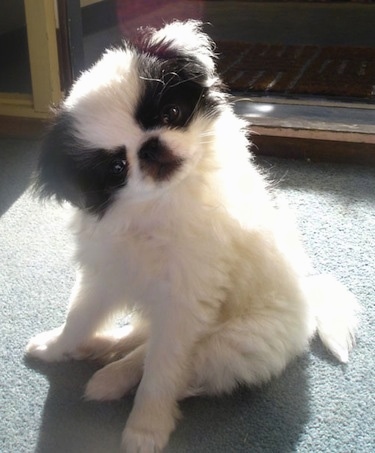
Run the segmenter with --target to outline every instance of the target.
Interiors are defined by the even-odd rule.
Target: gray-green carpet
[[[313,342],[311,351],[292,363],[282,376],[260,389],[239,389],[234,395],[221,398],[193,398],[182,403],[183,418],[172,437],[167,451],[184,453],[231,452],[327,452],[350,452],[369,453],[375,451],[374,357],[375,215],[375,168],[321,164],[264,158],[260,164],[270,171],[281,192],[290,202],[296,211],[306,245],[318,269],[334,274],[356,294],[364,308],[357,346],[348,365],[340,365],[325,352],[318,341]],[[95,369],[95,365],[87,363],[68,363],[48,365],[24,360],[23,351],[29,338],[40,331],[58,326],[63,320],[74,275],[70,262],[71,240],[65,227],[67,219],[66,211],[52,204],[42,205],[32,198],[28,190],[29,179],[36,161],[39,143],[35,141],[0,140],[0,290],[1,308],[0,339],[0,453],[36,452],[41,453],[99,453],[118,452],[121,433],[132,404],[132,396],[115,403],[87,403],[82,398],[84,386]]]

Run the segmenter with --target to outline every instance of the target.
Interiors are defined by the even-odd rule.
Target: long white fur
[[[177,401],[189,395],[229,392],[240,383],[252,385],[261,383],[280,373],[291,359],[302,353],[317,330],[328,348],[342,361],[347,361],[357,325],[355,297],[331,277],[309,277],[311,267],[288,215],[275,208],[264,178],[249,159],[248,144],[244,131],[245,125],[227,105],[218,119],[198,116],[185,131],[161,129],[147,132],[140,129],[134,119],[135,104],[141,88],[136,71],[136,57],[128,50],[112,50],[76,83],[64,106],[75,118],[78,136],[85,142],[110,149],[125,144],[131,169],[128,183],[112,207],[100,221],[80,211],[74,214],[72,225],[76,240],[77,281],[71,297],[66,323],[62,327],[33,337],[27,347],[27,353],[48,361],[61,360],[68,357],[107,356],[114,352],[124,356],[96,373],[87,385],[86,397],[90,399],[117,399],[139,383],[133,409],[123,434],[123,447],[130,453],[159,451],[165,446],[178,418]],[[159,184],[141,174],[136,151],[151,136],[159,136],[177,154],[185,158],[185,164],[172,180]],[[209,42],[199,31],[195,22],[165,26],[154,39],[176,40],[176,46],[200,47],[209,67],[214,64]],[[112,315],[118,311],[133,314],[134,326],[123,334],[103,331]],[[179,30],[185,38],[182,43],[178,40]]]

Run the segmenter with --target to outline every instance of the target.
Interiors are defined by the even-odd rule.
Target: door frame
[[[57,0],[24,0],[31,77],[32,87],[32,93],[28,94],[12,93],[0,93],[0,115],[15,116],[37,118],[48,118],[51,113],[51,106],[58,104],[62,97],[60,78],[58,50],[57,36],[56,35],[59,27],[57,9]]]

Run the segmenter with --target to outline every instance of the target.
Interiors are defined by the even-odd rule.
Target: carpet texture
[[[375,48],[366,47],[332,46],[327,47],[315,46],[258,44],[243,42],[222,42],[218,41],[216,50],[220,57],[218,61],[218,69],[228,87],[233,91],[249,92],[258,94],[309,95],[321,95],[329,97],[339,97],[356,98],[375,103]]]
[[[189,453],[228,452],[276,453],[295,452],[354,452],[369,453],[375,451],[374,427],[375,422],[374,379],[375,271],[375,168],[321,164],[267,158],[260,161],[260,165],[269,171],[280,194],[288,200],[295,210],[307,248],[317,268],[335,275],[357,295],[364,308],[358,342],[348,365],[338,364],[322,347],[319,341],[314,341],[310,351],[289,365],[284,374],[261,388],[239,390],[232,395],[219,398],[193,398],[181,403],[183,418],[172,436],[167,452]],[[132,395],[114,403],[87,403],[82,397],[85,384],[96,368],[94,364],[73,362],[48,365],[24,359],[23,350],[29,338],[38,332],[58,326],[63,322],[74,273],[70,263],[72,244],[66,228],[67,211],[52,204],[41,205],[29,195],[28,182],[36,161],[39,143],[35,141],[0,140],[0,301],[1,305],[0,340],[0,452],[5,453],[119,453],[120,436],[132,404]]]

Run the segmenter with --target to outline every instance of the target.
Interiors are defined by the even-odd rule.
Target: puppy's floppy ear
[[[158,30],[151,28],[145,28],[140,30],[140,37],[137,46],[141,51],[154,56],[160,59],[177,59],[182,63],[186,62],[189,66],[189,71],[194,73],[195,81],[206,87],[210,87],[218,82],[218,78],[215,65],[214,42],[202,30],[202,23],[194,20],[190,20],[185,22],[175,21]]]
[[[69,114],[65,112],[58,112],[43,142],[34,182],[34,191],[42,199],[54,198],[59,202],[68,201],[76,206],[80,206],[80,192],[74,179],[74,164],[73,157],[74,149],[78,147],[78,142],[74,135],[73,121]]]

